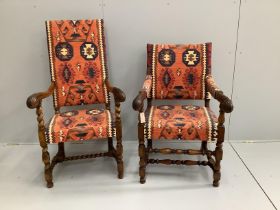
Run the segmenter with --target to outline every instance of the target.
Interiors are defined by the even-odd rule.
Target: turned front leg
[[[220,165],[223,155],[223,148],[222,148],[224,140],[224,135],[225,129],[223,124],[225,120],[224,113],[221,109],[220,112],[220,114],[218,120],[218,137],[215,150],[215,160],[214,171],[213,180],[214,178],[213,185],[214,187],[218,187],[221,176],[221,163]]]
[[[58,151],[56,156],[56,160],[57,162],[61,162],[64,161],[65,157],[65,155],[64,142],[60,142],[59,144],[58,142]]]
[[[118,102],[117,101],[115,105],[116,123],[116,138],[117,142],[116,149],[117,162],[118,168],[118,178],[121,179],[123,178],[124,171],[123,160],[123,153],[122,136],[122,127],[120,113],[121,112],[120,107],[120,103]]]
[[[116,154],[114,152],[113,142],[113,138],[112,137],[108,137],[108,151],[110,155],[110,156],[114,156],[114,158]]]
[[[45,127],[43,118],[43,114],[41,104],[36,110],[38,125],[38,133],[40,145],[42,149],[42,159],[44,163],[45,167],[44,173],[45,175],[45,179],[47,183],[47,187],[49,188],[53,187],[53,183],[52,170],[50,160],[50,156],[48,150],[48,148],[45,135]]]
[[[147,147],[148,149],[152,149],[153,148],[153,144],[152,139],[148,139],[147,142]]]
[[[44,172],[46,183],[47,181],[47,186],[48,188],[52,188],[53,186],[53,181],[52,170],[50,162],[50,156],[48,151],[48,147],[46,146],[47,147],[42,147],[42,159],[45,165],[45,169]]]
[[[140,183],[143,184],[145,183],[146,179],[146,150],[144,142],[144,123],[140,123],[139,121],[138,126],[138,130],[139,146],[138,151],[140,159],[139,164],[139,169]]]

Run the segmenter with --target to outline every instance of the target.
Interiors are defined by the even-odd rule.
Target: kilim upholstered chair
[[[51,76],[51,85],[47,91],[31,95],[27,100],[27,106],[32,109],[36,108],[40,146],[42,147],[42,158],[45,165],[45,179],[49,188],[53,186],[52,172],[56,163],[71,160],[108,156],[116,159],[118,167],[118,177],[123,179],[123,164],[122,155],[123,151],[122,142],[122,130],[120,114],[120,102],[125,101],[125,94],[118,88],[111,86],[108,79],[106,60],[103,20],[95,19],[97,20],[71,20],[47,21],[46,24],[48,41]],[[93,139],[108,139],[108,152],[67,157],[65,156],[64,147],[64,142],[77,141],[85,141]],[[42,100],[50,95],[53,95],[55,113],[49,123],[45,124],[43,117]],[[51,161],[48,149],[48,144],[58,144],[58,152]],[[80,105],[81,109],[61,113],[60,108],[74,105]],[[115,115],[111,116],[109,92],[113,94],[115,102]],[[103,108],[87,109],[81,105],[102,104]],[[113,145],[113,139],[116,135],[116,150]]]
[[[133,102],[133,108],[139,112],[139,118],[138,129],[140,165],[139,171],[140,179],[140,183],[145,183],[145,179],[146,167],[148,163],[154,164],[199,165],[210,166],[214,173],[214,177],[213,186],[218,186],[221,175],[220,168],[220,164],[223,155],[222,144],[224,140],[224,117],[225,113],[229,113],[234,109],[231,100],[225,96],[215,83],[211,75],[211,43],[205,44],[196,44],[174,45],[163,44],[147,45],[147,75],[142,89]],[[167,148],[157,149],[152,147],[152,140],[162,139],[168,139],[192,140],[196,139],[201,140],[201,147],[199,150],[187,149],[188,150]],[[149,159],[149,153],[176,154],[201,155],[206,155],[208,161],[178,160],[173,160],[167,159],[163,160],[155,159]],[[164,99],[192,99],[205,101],[205,106],[183,105],[164,105],[158,106],[151,104],[155,100],[162,100]],[[209,105],[211,95],[220,102],[220,114],[218,120],[210,108]],[[215,151],[210,151],[207,147],[207,141],[217,140]],[[144,112],[144,100],[148,98],[148,106]],[[147,140],[147,145],[145,145],[145,137]]]

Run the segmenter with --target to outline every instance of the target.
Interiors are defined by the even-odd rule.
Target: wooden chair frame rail
[[[113,138],[111,137],[108,138],[108,152],[99,153],[95,154],[88,154],[73,156],[65,157],[64,142],[58,143],[58,151],[57,153],[50,162],[50,156],[48,150],[48,146],[45,135],[45,124],[42,106],[42,100],[54,94],[55,87],[55,83],[53,81],[47,91],[43,92],[35,93],[28,97],[26,103],[28,108],[32,109],[36,109],[37,120],[38,124],[38,130],[39,142],[42,149],[42,159],[45,166],[45,179],[47,183],[47,187],[49,188],[53,187],[53,177],[52,175],[53,169],[57,163],[73,160],[94,158],[107,156],[108,157],[112,157],[116,160],[117,164],[118,172],[118,178],[122,179],[123,177],[124,166],[123,165],[123,156],[122,133],[121,115],[120,103],[125,101],[126,97],[123,91],[117,87],[113,87],[107,79],[104,82],[107,88],[107,90],[113,94],[115,102],[115,115],[116,137],[116,148],[114,147],[113,142]],[[106,109],[110,110],[110,103],[106,104]],[[59,110],[56,110],[56,113],[59,113]]]
[[[132,105],[133,109],[139,112],[138,119],[138,134],[139,144],[138,151],[140,159],[139,164],[139,169],[140,183],[144,184],[146,181],[146,166],[149,164],[164,164],[171,165],[169,164],[184,165],[198,165],[209,166],[213,171],[213,186],[218,188],[221,175],[221,162],[223,155],[223,149],[224,135],[225,129],[224,125],[225,117],[225,113],[229,113],[233,111],[233,106],[232,102],[218,87],[212,77],[209,74],[205,81],[206,91],[209,92],[220,104],[219,109],[218,126],[218,136],[215,150],[213,151],[207,149],[207,141],[201,141],[201,150],[194,150],[188,149],[188,150],[165,148],[159,149],[153,148],[152,139],[147,139],[147,143],[145,146],[145,136],[144,132],[145,122],[142,122],[141,115],[144,111],[144,102],[147,98],[147,106],[146,110],[150,109],[152,105],[152,99],[147,97],[147,93],[145,89],[141,89],[139,93],[133,101]],[[202,155],[206,155],[208,161],[179,160],[163,159],[149,159],[149,153],[174,154]],[[205,99],[205,106],[210,108],[210,99]]]

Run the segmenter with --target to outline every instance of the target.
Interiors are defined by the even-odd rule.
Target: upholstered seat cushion
[[[47,141],[50,143],[55,143],[72,141],[76,141],[96,139],[111,137],[114,135],[113,129],[114,130],[112,121],[111,114],[108,110],[100,109],[93,109],[89,110],[78,110],[65,112],[63,113],[55,114],[47,126],[46,133]]]
[[[146,138],[156,140],[161,138],[166,139],[175,139],[194,140],[196,139],[204,141],[211,140],[215,140],[217,137],[217,119],[213,112],[209,108],[197,106],[189,105],[163,105],[159,106],[153,106],[145,113],[146,117]]]

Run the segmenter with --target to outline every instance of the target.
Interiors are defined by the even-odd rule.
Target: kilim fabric
[[[214,114],[209,108],[190,105],[162,105],[158,106],[152,106],[146,113],[146,118],[147,120],[145,132],[146,134],[146,138],[155,140],[162,139],[172,139],[193,140],[197,139],[202,141],[215,140],[217,137],[217,118]]]
[[[46,21],[48,40],[51,75],[52,82],[55,82],[54,101],[55,108],[59,108],[63,106],[67,106],[84,104],[105,103],[109,101],[108,94],[104,81],[107,76],[105,52],[105,44],[103,28],[103,20],[98,19],[94,20],[62,20]]]
[[[147,73],[152,76],[152,84],[151,97],[155,99],[205,99],[206,97],[205,80],[207,75],[211,73],[211,43],[206,43],[204,44],[187,44],[183,45],[165,44],[148,44],[147,47]]]
[[[58,114],[55,114],[47,126],[46,136],[49,143],[55,143],[73,141],[79,141],[96,139],[100,139],[114,136],[111,114],[108,110],[98,109],[92,109],[90,110],[80,110],[70,111]]]

